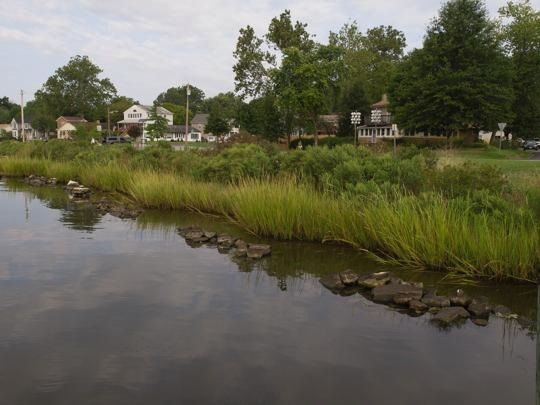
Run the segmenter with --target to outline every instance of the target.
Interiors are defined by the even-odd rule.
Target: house
[[[208,123],[209,114],[204,113],[199,113],[195,115],[191,121],[191,125],[196,129],[203,134],[205,134],[205,130],[206,126]]]
[[[22,128],[21,120],[12,119],[10,126],[12,135],[15,139],[23,139],[23,131],[24,133],[24,139],[29,140],[40,140],[45,138],[47,136],[43,132],[36,130],[32,127],[32,121],[31,117],[27,117],[24,121],[24,131]]]
[[[56,119],[57,127],[57,131],[56,131],[58,139],[72,139],[73,134],[77,129],[77,127],[88,122],[87,120],[82,117],[70,116],[61,116]]]
[[[135,104],[123,112],[124,119],[118,122],[118,128],[124,132],[126,132],[132,127],[140,127],[144,138],[146,138],[145,126],[149,123],[151,123],[150,117],[153,106]],[[165,108],[157,105],[156,110],[157,114],[165,118],[171,127],[173,124],[173,113]]]
[[[185,125],[169,125],[168,130],[164,137],[165,139],[172,142],[175,141],[180,141],[182,142],[187,140],[185,135],[186,129]],[[188,131],[187,142],[200,142],[202,139],[202,132],[192,126],[188,126]]]
[[[393,123],[392,116],[388,109],[390,103],[386,94],[385,93],[380,101],[371,106],[372,110],[370,116],[364,118],[364,125],[358,127],[357,134],[359,138],[365,138],[369,139],[374,143],[377,137],[384,137],[388,138],[401,137],[402,134]]]
[[[339,129],[339,122],[340,118],[339,114],[329,114],[327,115],[319,115],[319,121],[317,127],[317,133],[320,135],[336,135]]]

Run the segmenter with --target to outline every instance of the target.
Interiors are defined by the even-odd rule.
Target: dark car
[[[108,136],[103,138],[102,143],[105,144],[127,143],[131,143],[131,139],[129,138],[118,136]]]
[[[537,142],[533,140],[527,140],[529,141],[525,141],[523,145],[523,150],[538,150],[539,148],[539,146]]]

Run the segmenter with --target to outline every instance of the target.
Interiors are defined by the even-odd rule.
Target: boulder
[[[416,314],[422,314],[426,312],[430,308],[425,304],[417,299],[413,299],[409,301],[409,309]]]
[[[450,307],[450,301],[448,297],[443,296],[439,296],[432,292],[427,294],[421,299],[423,303],[429,306],[430,307],[439,307],[441,308],[446,307]]]
[[[375,302],[382,303],[389,303],[393,302],[395,296],[399,294],[400,298],[404,300],[406,296],[412,299],[421,299],[423,291],[421,288],[410,285],[404,284],[395,284],[391,283],[393,284],[388,284],[379,286],[372,289],[372,297]]]
[[[260,259],[271,254],[271,247],[270,245],[260,244],[249,244],[247,250],[247,257],[251,259]]]
[[[487,319],[479,318],[475,318],[471,319],[472,322],[473,323],[478,326],[485,327],[487,326],[489,322]]]
[[[80,184],[78,182],[71,180],[66,184],[66,188],[68,189],[77,188],[75,187],[80,187]]]
[[[319,281],[323,286],[332,291],[335,292],[339,291],[345,287],[341,280],[341,279],[338,274],[333,274],[322,277]]]
[[[449,297],[451,305],[454,306],[458,306],[467,307],[471,302],[471,300],[465,293],[462,289],[457,289],[455,294]]]
[[[507,307],[503,305],[497,305],[492,309],[492,313],[497,316],[503,318],[517,318],[517,315],[512,313],[512,311]]]
[[[187,231],[184,235],[186,241],[197,243],[201,243],[207,240],[208,239],[205,235],[204,231],[195,229]]]
[[[490,312],[491,314],[492,306],[486,300],[480,299],[473,299],[471,303],[467,308],[470,313],[476,318],[489,318]]]
[[[84,199],[85,199],[90,197],[91,192],[89,188],[82,186],[78,186],[80,187],[75,187],[70,189],[70,193],[73,198]]]
[[[234,245],[236,239],[229,235],[225,234],[220,234],[218,235],[217,236],[217,240],[218,247],[222,250],[226,250],[231,249]]]
[[[347,270],[339,274],[340,277],[343,284],[347,286],[352,286],[357,285],[359,278],[358,274],[355,273],[351,270]]]
[[[246,251],[248,246],[247,242],[244,241],[240,239],[239,239],[234,242],[234,246],[238,249],[246,249]]]
[[[450,325],[460,320],[469,318],[470,316],[469,312],[462,307],[458,306],[454,307],[446,307],[441,309],[437,314],[433,316],[431,320],[438,323],[445,325]]]
[[[378,272],[380,273],[375,273],[359,277],[358,282],[360,286],[372,289],[376,287],[385,285],[390,282],[391,278],[393,275],[389,272]]]

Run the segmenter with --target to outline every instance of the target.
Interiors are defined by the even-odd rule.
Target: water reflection
[[[404,404],[430,403],[445,404],[468,403],[508,404],[534,402],[535,342],[515,324],[496,319],[483,329],[466,322],[459,328],[443,331],[433,328],[426,317],[412,318],[366,300],[359,293],[349,297],[334,296],[317,282],[320,276],[350,268],[374,271],[380,267],[352,249],[331,245],[273,242],[273,257],[260,262],[239,264],[211,247],[190,248],[175,232],[176,226],[196,224],[214,231],[230,233],[252,242],[265,242],[219,219],[177,213],[147,212],[136,221],[124,221],[107,216],[88,221],[86,214],[71,214],[69,222],[62,222],[62,213],[87,208],[69,205],[64,193],[38,189],[42,197],[28,200],[29,219],[24,219],[24,192],[0,193],[0,294],[0,403],[49,404],[77,404],[216,403],[299,403],[322,404],[357,401],[360,396],[365,403],[395,404],[397,398]],[[489,299],[526,313],[534,312],[537,291],[526,286],[506,286],[500,289],[477,288],[484,295],[494,294]],[[421,273],[402,277],[423,279],[427,284],[439,280],[442,275]]]

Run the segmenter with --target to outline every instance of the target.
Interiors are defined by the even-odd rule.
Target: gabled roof
[[[168,128],[168,132],[171,133],[179,133],[184,134],[185,132],[185,125],[169,125]],[[191,126],[188,126],[188,132],[190,133],[197,132],[195,133],[200,133],[200,131],[195,128]]]
[[[25,124],[31,124],[32,122],[32,117],[28,116],[25,115],[25,116],[24,120]],[[14,121],[19,125],[21,124],[21,120],[20,117],[18,118],[13,118],[12,122]]]
[[[387,108],[389,105],[388,95],[384,94],[381,100],[371,106],[374,109],[378,109]]]
[[[208,123],[209,114],[197,113],[193,118],[191,122],[193,126],[193,124],[200,124],[207,125]]]
[[[82,117],[74,116],[61,116],[55,120],[58,122],[60,119],[64,119],[66,122],[73,123],[83,123],[88,121]]]
[[[156,106],[156,110],[158,114],[173,114],[172,112],[161,106]],[[138,107],[139,107],[149,113],[154,107],[155,106],[145,105],[133,105],[133,106],[129,108]]]

